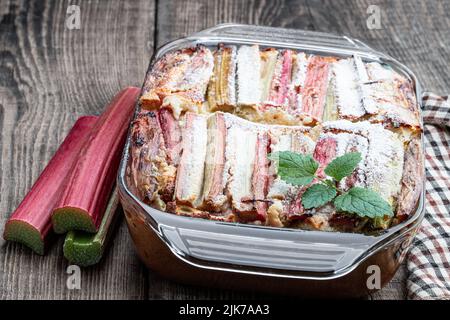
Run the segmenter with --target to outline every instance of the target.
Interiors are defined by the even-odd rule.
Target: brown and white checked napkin
[[[431,94],[426,94],[423,98],[423,110],[425,137],[426,196],[425,206],[426,210],[424,221],[413,242],[412,247],[407,258],[407,267],[408,271],[407,290],[409,299],[450,299],[450,100],[448,96],[444,97]]]

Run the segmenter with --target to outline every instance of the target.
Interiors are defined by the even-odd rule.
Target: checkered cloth
[[[409,274],[407,282],[408,299],[450,299],[450,146],[450,97],[443,97],[430,94],[426,94],[423,99],[424,108],[423,113],[424,118],[425,140],[426,192],[426,213],[423,223],[414,240],[407,259],[407,267]]]

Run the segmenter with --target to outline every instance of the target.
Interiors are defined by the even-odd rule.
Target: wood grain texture
[[[2,1],[0,7],[0,124],[1,136],[0,223],[3,229],[4,222],[18,204],[46,164],[76,119],[82,114],[98,114],[121,88],[131,85],[140,86],[153,48],[154,1],[113,2],[105,0],[99,1]],[[21,245],[3,242],[0,249],[0,299],[73,299],[114,298],[131,299],[146,298],[147,272],[133,252],[130,238],[124,224],[122,223],[103,262],[95,267],[82,270],[81,290],[66,290],[66,269],[68,264],[63,257],[61,239],[51,247],[46,256],[40,257]],[[81,19],[80,30],[70,30],[65,26],[66,11],[69,4],[80,5]]]
[[[0,225],[4,223],[49,160],[77,117],[83,114],[97,114],[119,89],[129,85],[140,86],[153,48],[166,42],[223,22],[231,22],[275,26],[331,32],[356,37],[400,60],[416,72],[425,89],[445,94],[450,89],[450,26],[449,17],[450,1],[330,0],[326,1],[312,0],[208,0],[110,1],[106,0],[66,1],[51,0],[39,1],[0,0]],[[67,263],[62,256],[62,238],[52,246],[45,257],[37,256],[21,245],[0,243],[0,299],[215,299],[265,298],[261,295],[180,285],[160,277],[146,270],[135,255],[126,227],[123,221],[104,259],[97,267],[83,269],[81,290],[66,290]],[[403,265],[392,281],[381,291],[371,295],[368,299],[401,299],[405,297],[406,270]],[[64,26],[68,4],[79,4],[81,11],[81,30],[70,30]],[[369,30],[366,24],[368,5],[378,5],[381,10],[381,29]]]

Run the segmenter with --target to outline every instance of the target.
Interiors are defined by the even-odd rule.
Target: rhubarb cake
[[[423,165],[421,139],[422,129],[413,81],[385,64],[367,61],[356,55],[345,58],[317,55],[286,49],[260,48],[256,45],[239,46],[222,44],[215,48],[200,46],[170,52],[155,62],[147,75],[139,102],[139,111],[132,125],[131,158],[129,169],[129,182],[136,196],[153,207],[171,214],[237,223],[328,231],[363,232],[385,229],[408,218],[415,211],[423,186]],[[312,156],[318,164],[317,177],[326,179],[325,167],[335,158],[350,152],[358,152],[362,158],[352,173],[338,182],[339,190],[345,191],[355,187],[367,188],[374,191],[392,207],[394,214],[388,217],[363,217],[337,209],[331,202],[319,207],[307,209],[301,204],[306,187],[288,183],[278,175],[276,163],[269,155],[286,151]]]

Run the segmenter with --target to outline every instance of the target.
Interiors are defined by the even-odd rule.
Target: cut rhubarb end
[[[4,235],[5,240],[17,241],[29,246],[33,250],[41,255],[46,246],[46,239],[51,235],[51,214],[53,210],[58,204],[63,192],[64,182],[71,171],[72,166],[76,161],[81,148],[91,131],[97,121],[98,117],[94,116],[83,116],[78,119],[67,136],[30,190],[16,209],[6,224]]]
[[[85,231],[91,233],[95,233],[97,230],[92,218],[87,212],[78,208],[66,207],[55,209],[55,210],[52,216],[52,222],[54,231],[58,234],[62,234],[67,232],[71,230],[76,230]]]
[[[96,239],[96,235],[88,233],[76,231],[70,231],[67,235],[64,243],[63,250],[65,258],[70,261],[70,262],[80,266],[90,266],[95,264],[99,262],[101,258],[103,253],[103,249],[101,243]]]
[[[71,262],[80,266],[89,266],[98,263],[101,259],[106,246],[113,233],[117,221],[120,216],[118,212],[119,200],[117,191],[117,187],[112,194],[98,231],[96,234],[92,234],[81,231],[69,231],[65,240],[63,249],[65,258]]]
[[[13,241],[21,243],[29,247],[35,252],[40,255],[44,255],[44,240],[42,239],[40,231],[31,225],[23,221],[17,220],[10,220],[5,226],[3,238],[8,241]]]
[[[136,101],[140,91],[138,88],[129,87],[119,92],[110,103],[99,117],[90,134],[80,151],[71,173],[68,177],[64,192],[57,206],[52,218],[54,225],[55,232],[60,233],[74,229],[90,232],[96,232],[101,221],[109,199],[115,180],[127,134],[129,124],[135,109]]]

